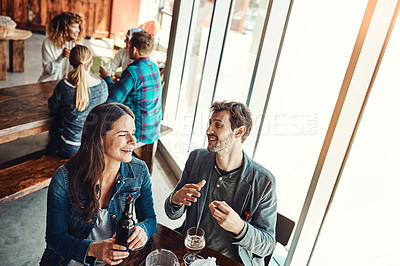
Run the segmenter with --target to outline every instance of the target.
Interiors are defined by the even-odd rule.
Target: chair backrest
[[[290,238],[290,237],[295,225],[295,222],[284,216],[278,213],[277,212],[276,232],[276,238],[277,242],[278,242],[284,246],[286,246]]]
[[[286,246],[289,240],[295,225],[295,222],[284,216],[278,213],[277,214],[277,219],[275,231],[276,237],[276,241],[284,246]],[[272,254],[266,257],[265,258],[265,265],[268,265],[272,257]]]

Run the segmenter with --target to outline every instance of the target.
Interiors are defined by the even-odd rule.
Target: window
[[[169,55],[171,60],[165,121],[174,128],[174,132],[161,140],[183,170],[189,151],[205,145],[205,134],[209,117],[208,108],[213,100],[233,99],[248,103],[252,111],[255,124],[251,133],[244,146],[245,152],[273,173],[277,179],[278,211],[296,222],[307,218],[307,229],[300,227],[296,242],[301,234],[307,243],[303,245],[292,262],[302,265],[307,264],[313,250],[322,254],[332,248],[327,237],[320,249],[313,247],[331,194],[332,186],[315,186],[317,196],[307,199],[312,180],[334,111],[346,77],[357,39],[364,18],[369,11],[375,12],[374,8],[366,12],[367,6],[373,6],[378,2],[365,0],[349,1],[344,0],[332,1],[267,1],[252,0],[243,6],[243,1],[220,0],[216,1],[194,1],[193,5],[179,0],[179,19],[175,19],[174,44]],[[376,62],[363,59],[380,55],[378,41],[370,37],[365,45],[371,46],[371,56],[360,56],[363,60],[355,62],[359,77],[355,79],[350,78],[350,82],[365,82],[348,91],[368,88],[369,75],[362,80],[362,68],[366,67],[373,70]],[[324,195],[324,201],[304,217],[299,216],[305,207],[305,199],[318,205],[319,195]],[[381,1],[376,12],[389,18],[394,8],[390,3]],[[324,169],[327,181],[334,184],[337,176]],[[367,157],[354,158],[354,169],[364,164]],[[387,28],[379,21],[370,24],[385,34]],[[334,168],[340,168],[343,160],[331,162]],[[350,111],[350,116],[358,116],[358,110]],[[315,215],[319,218],[314,225],[311,221]],[[287,246],[296,248],[297,243]],[[294,254],[290,249],[289,256]],[[338,120],[343,116],[339,113]]]
[[[400,25],[398,20],[394,28],[373,87],[339,184],[333,201],[325,222],[311,261],[311,265],[337,265],[345,263],[347,265],[398,265],[400,261],[399,253],[400,247],[400,231],[398,227],[399,215],[397,209],[397,204],[400,200],[398,190],[400,183],[397,166],[400,159],[399,151],[400,147],[398,115],[400,111],[400,106],[396,103],[400,97],[400,77],[397,72],[400,67],[400,52],[398,48],[400,44]]]

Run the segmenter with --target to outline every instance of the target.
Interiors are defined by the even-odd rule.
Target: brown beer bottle
[[[130,193],[126,199],[126,203],[123,215],[119,220],[117,226],[116,238],[116,242],[114,243],[124,246],[128,249],[128,245],[127,241],[128,237],[132,234],[135,228],[135,222],[133,218],[133,200]]]

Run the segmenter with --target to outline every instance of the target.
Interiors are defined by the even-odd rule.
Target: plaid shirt
[[[158,139],[160,134],[160,124],[162,116],[161,102],[162,98],[162,91],[160,75],[158,68],[148,57],[143,57],[136,60],[127,67],[122,73],[120,81],[114,84],[109,76],[105,78],[109,91],[108,102],[117,102],[122,103],[131,108],[135,116],[135,123],[136,129],[135,136],[138,142],[142,142],[148,144],[152,143]]]

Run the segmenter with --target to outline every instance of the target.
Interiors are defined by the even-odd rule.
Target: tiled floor
[[[47,189],[43,189],[29,195],[6,204],[0,207],[0,265],[38,265],[40,258],[45,247],[45,241],[44,237],[45,231],[46,203],[46,197]],[[152,179],[154,200],[157,217],[157,221],[171,228],[175,228],[181,225],[183,220],[172,221],[166,216],[163,208],[163,204],[165,199],[173,188],[176,182],[168,167],[158,153],[154,162]],[[33,36],[26,41],[25,62],[25,73],[15,73],[7,72],[8,77],[6,81],[0,81],[0,88],[36,82],[41,73],[41,45],[44,35],[38,34],[33,34]],[[6,144],[0,145],[0,162],[43,147],[47,141],[47,133],[19,140]],[[94,54],[108,56],[112,54],[108,40],[86,40],[85,43],[92,48]]]

